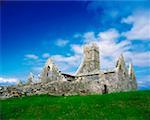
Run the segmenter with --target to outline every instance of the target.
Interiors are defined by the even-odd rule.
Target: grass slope
[[[25,120],[36,119],[36,120],[41,119],[49,119],[51,120],[56,119],[60,120],[69,119],[73,120],[74,119],[89,119],[106,120],[104,119],[111,120],[150,120],[150,91],[135,91],[137,92],[117,93],[103,95],[81,96],[59,97],[57,97],[45,95],[26,97],[18,98],[13,98],[5,100],[1,100],[1,119],[16,119],[20,120],[25,119]]]

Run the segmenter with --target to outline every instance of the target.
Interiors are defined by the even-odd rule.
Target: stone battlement
[[[99,53],[99,47],[95,44],[97,43],[91,43],[93,44],[88,44],[83,47],[84,51],[84,52],[92,50],[98,51]]]

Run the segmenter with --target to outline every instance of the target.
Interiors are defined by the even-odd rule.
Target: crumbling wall
[[[25,85],[20,87],[16,86],[2,87],[1,85],[0,90],[0,98],[3,99],[13,97],[27,96],[45,94],[53,95],[58,96],[78,95],[82,95],[97,94],[101,94],[102,88],[100,86],[98,81],[84,80],[80,80],[82,81],[75,81],[71,82],[67,81],[56,81],[45,83],[38,83],[31,85]]]
[[[112,72],[107,72],[103,73],[87,75],[79,76],[81,77],[78,76],[75,81],[61,81],[63,80],[56,81],[52,81],[37,83],[30,85],[14,86],[4,87],[0,87],[0,98],[7,98],[14,97],[27,96],[39,94],[46,94],[58,96],[78,95],[80,95],[99,94],[117,92],[126,91],[135,90],[133,87],[132,80],[129,79],[128,75],[123,74],[120,70],[120,72],[114,71],[110,71]]]

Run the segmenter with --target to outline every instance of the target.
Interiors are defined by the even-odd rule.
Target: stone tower
[[[84,74],[93,73],[99,71],[100,64],[99,55],[99,47],[94,43],[90,44],[84,46],[84,56],[83,61],[78,69],[76,73],[76,75],[80,75]]]

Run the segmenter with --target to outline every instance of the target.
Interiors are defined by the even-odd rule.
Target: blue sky
[[[127,64],[132,62],[134,66],[137,78],[139,89],[150,89],[150,21],[150,2],[147,0],[139,0],[123,2],[107,0],[107,2],[101,1],[97,2],[89,1],[55,2],[29,2],[1,2],[1,61],[0,84],[13,84],[19,80],[26,81],[29,72],[33,72],[36,76],[40,72],[47,58],[51,57],[58,66],[61,71],[70,73],[71,74],[75,73],[82,59],[82,46],[87,43],[96,42],[100,48],[101,69],[106,70],[114,68],[117,59],[121,53],[123,53]]]

